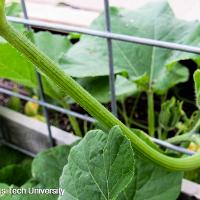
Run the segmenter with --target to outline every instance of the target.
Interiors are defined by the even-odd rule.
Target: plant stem
[[[168,136],[168,131],[167,130],[163,130],[161,134],[162,134],[162,140],[166,140],[166,139]]]
[[[125,102],[123,102],[125,101],[121,102],[122,108],[122,112],[121,113],[125,121],[125,125],[129,127],[130,127],[129,120],[128,116],[127,115],[126,107],[125,106]]]
[[[200,135],[198,134],[193,133],[199,128],[200,124],[200,118],[190,132],[180,135],[175,136],[166,140],[167,142],[177,144],[175,143],[179,143],[187,141],[193,142],[200,146]]]
[[[88,124],[86,120],[84,120],[83,125],[85,135],[88,131]]]
[[[184,133],[186,134],[176,136],[172,138],[167,139],[166,141],[173,144],[178,144],[182,142],[186,142],[190,141],[188,142],[193,142],[197,144],[199,147],[200,145],[200,139],[199,135],[195,134],[193,134],[189,132],[190,133]]]
[[[166,140],[168,142],[174,144],[176,144],[187,141],[190,141],[191,135],[191,133],[186,133],[181,135],[175,136]]]
[[[132,119],[135,112],[137,106],[140,99],[140,96],[142,95],[138,94],[134,102],[134,103],[133,107],[131,111],[130,118]]]
[[[114,126],[118,125],[121,129],[125,136],[132,142],[132,146],[138,154],[139,154],[162,166],[171,170],[189,170],[200,167],[200,154],[197,153],[196,155],[190,157],[180,158],[173,158],[163,154],[159,152],[155,149],[150,146],[141,139],[128,128],[93,97],[83,88],[75,81],[68,75],[63,72],[56,63],[55,63],[48,57],[43,53],[24,36],[13,28],[7,22],[5,17],[4,4],[4,0],[0,0],[0,35],[10,43],[14,47],[19,51],[28,59],[44,74],[49,78],[64,92],[69,95],[102,124],[110,129]],[[147,137],[145,134],[142,136]]]
[[[149,134],[150,136],[155,137],[155,120],[154,105],[154,95],[152,90],[151,89],[147,92],[148,106],[148,120]]]
[[[158,139],[162,140],[162,128],[163,127],[159,126],[157,131],[158,135]]]
[[[140,128],[145,129],[143,130],[148,130],[148,127],[145,125],[139,122],[138,122],[135,120],[130,119],[129,122],[130,120],[131,124],[138,126]]]
[[[82,137],[82,135],[79,124],[75,117],[70,115],[68,115],[69,120],[73,130],[74,130],[75,135],[80,136],[78,137]],[[63,107],[70,110],[70,105],[67,103],[62,101],[61,103]]]

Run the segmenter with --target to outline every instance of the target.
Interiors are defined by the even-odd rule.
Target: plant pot
[[[11,145],[18,147],[19,147],[18,151],[19,150],[21,149],[29,152],[33,154],[33,155],[38,153],[41,151],[46,149],[50,147],[49,142],[48,131],[47,126],[45,123],[19,113],[7,108],[0,106],[0,138],[2,142]],[[56,145],[61,144],[71,144],[79,139],[79,138],[70,133],[64,131],[60,129],[53,126],[51,126],[51,128],[52,136]]]

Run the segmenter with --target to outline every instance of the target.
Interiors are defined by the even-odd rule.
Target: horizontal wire
[[[81,114],[67,109],[62,108],[58,106],[53,105],[42,101],[41,100],[37,100],[15,92],[2,88],[0,88],[0,93],[2,93],[10,96],[14,96],[24,100],[33,102],[45,107],[62,113],[76,117],[80,119],[85,120],[89,122],[94,123],[96,122],[96,120],[88,116],[84,115]]]
[[[7,19],[11,22],[19,23],[32,26],[41,28],[46,30],[50,30],[59,32],[64,33],[74,32],[79,33],[106,38],[122,41],[140,44],[143,45],[154,46],[162,48],[166,48],[169,49],[182,51],[191,53],[200,54],[200,48],[192,46],[163,41],[146,38],[137,37],[114,33],[103,31],[94,30],[86,28],[77,27],[51,23],[39,21],[40,20],[28,20],[16,17],[14,17],[8,16]]]
[[[195,153],[196,152],[187,149],[183,147],[177,146],[164,141],[160,140],[156,138],[151,137],[150,139],[154,142],[159,145],[167,148],[173,150],[186,154],[190,155],[194,155]]]
[[[0,143],[1,144],[16,150],[24,154],[34,158],[35,156],[36,158],[36,154],[22,148],[18,146],[4,140],[1,140]]]

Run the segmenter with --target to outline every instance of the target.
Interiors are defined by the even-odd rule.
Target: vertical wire
[[[117,118],[117,105],[116,100],[115,83],[114,65],[113,62],[113,54],[112,39],[108,38],[107,39],[108,54],[109,66],[109,84],[111,95],[111,106],[112,112]],[[109,9],[109,0],[104,0],[105,19],[106,29],[107,32],[111,32],[110,12]]]
[[[51,147],[55,146],[54,145],[54,140],[52,136],[52,134],[50,122],[49,117],[48,110],[47,108],[43,106],[43,113],[45,117],[47,126],[49,141],[50,148]],[[36,69],[35,67],[35,71],[38,84],[38,90],[39,96],[42,102],[45,102],[45,96],[43,87],[42,82],[41,76],[37,70]],[[26,6],[25,1],[26,0],[21,0],[21,4],[23,12],[24,17],[25,19],[29,19]],[[30,31],[31,27],[30,25],[26,25],[28,31],[29,29]]]

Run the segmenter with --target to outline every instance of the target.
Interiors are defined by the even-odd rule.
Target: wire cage
[[[113,52],[112,41],[115,40],[132,43],[135,43],[139,45],[143,45],[152,46],[191,53],[200,54],[200,48],[192,46],[185,45],[168,42],[146,38],[143,38],[121,34],[113,33],[111,27],[112,27],[110,19],[109,4],[109,0],[104,0],[105,23],[106,27],[104,31],[93,30],[76,26],[70,26],[58,24],[49,23],[36,20],[30,20],[27,12],[25,0],[21,0],[21,4],[23,11],[24,18],[20,18],[8,16],[8,20],[11,22],[23,24],[28,29],[35,27],[39,28],[43,30],[47,30],[59,32],[63,34],[68,34],[71,32],[79,33],[97,37],[104,38],[107,42],[108,65],[109,69],[109,82],[111,97],[111,110],[114,115],[117,116],[117,107],[115,89],[114,83],[115,77],[113,62]],[[50,124],[48,111],[49,109],[73,116],[82,120],[85,120],[92,123],[96,121],[94,118],[54,105],[47,102],[45,96],[41,79],[40,74],[35,70],[36,77],[38,82],[39,100],[8,90],[9,89],[0,88],[0,93],[8,95],[17,97],[21,99],[39,104],[43,109],[43,113],[46,120],[46,125],[48,132],[48,140],[49,146],[54,146],[54,139],[53,139],[51,126]],[[194,152],[178,146],[170,144],[164,141],[154,138],[151,140],[164,147],[180,152],[190,155],[194,154]],[[5,138],[2,138],[5,144],[9,146],[32,156],[35,156],[31,152],[12,144],[5,140]]]

